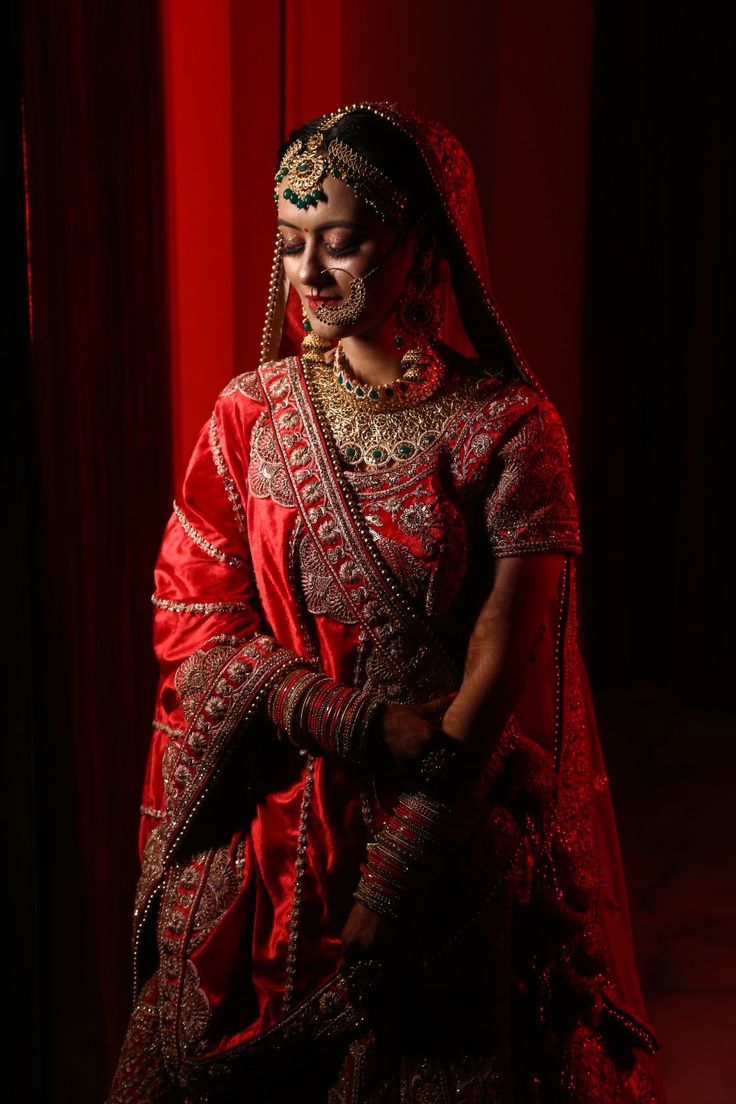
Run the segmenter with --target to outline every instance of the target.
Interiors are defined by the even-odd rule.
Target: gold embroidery
[[[209,435],[210,447],[217,473],[222,478],[228,498],[230,501],[238,532],[245,538],[247,534],[245,511],[235,482],[232,478],[224,458],[217,433],[217,426],[215,413],[213,412],[210,421],[210,430]]]
[[[199,615],[206,615],[218,612],[235,612],[248,610],[248,604],[243,602],[190,602],[176,601],[162,598],[152,595],[151,600],[152,604],[158,608],[171,612],[180,613],[187,613]]]
[[[288,569],[291,593],[294,595],[295,607],[303,644],[303,653],[309,662],[316,666],[320,665],[320,655],[318,643],[313,627],[314,622],[308,616],[309,612],[301,586],[301,576],[300,572],[301,558],[300,546],[303,538],[303,527],[301,517],[297,515],[296,521],[293,527],[289,542],[288,553]]]
[[[160,1052],[159,1015],[157,1002],[158,976],[154,975],[147,982],[133,1011],[123,1044],[107,1104],[162,1104],[171,1099],[172,1085],[162,1065]]]
[[[329,574],[321,556],[309,534],[304,532],[298,544],[297,551],[300,568],[300,584],[308,612],[315,614],[325,614],[345,624],[357,624],[357,619],[354,612],[345,599],[341,588],[335,587],[333,575]]]
[[[238,569],[244,568],[245,562],[240,556],[227,554],[218,549],[191,524],[175,500],[173,504],[173,510],[180,524],[191,540],[207,554],[219,562]]]
[[[263,499],[269,498],[276,503],[285,507],[292,507],[296,505],[288,479],[267,413],[265,410],[259,417],[254,428],[251,445],[251,455],[248,470],[248,483],[250,491],[255,497]]]
[[[145,805],[141,805],[139,810],[141,815],[159,819],[163,819],[167,816],[165,810],[161,810]]]
[[[450,471],[456,486],[464,489],[466,494],[474,485],[482,484],[486,476],[488,461],[501,435],[508,430],[510,422],[509,411],[518,409],[520,415],[538,399],[535,392],[524,384],[516,383],[505,387],[499,392],[498,383],[491,387],[491,381],[487,381],[486,385],[479,387],[479,401],[470,409],[458,435],[451,454]]]
[[[566,438],[563,428],[551,405],[547,404],[537,408],[515,428],[498,450],[498,462],[503,465],[494,488],[485,500],[484,509],[487,529],[494,553],[500,555],[559,548],[574,552],[580,549],[577,511]]]
[[[195,1052],[204,1048],[204,1038],[211,1018],[210,1005],[200,983],[199,975],[191,959],[187,959],[185,964],[182,989],[180,1020],[180,1038],[186,1050]]]
[[[213,686],[202,691],[200,685],[192,685],[192,697],[199,699],[199,706],[194,713],[183,745],[170,744],[164,753],[162,763],[169,817],[154,826],[145,848],[141,874],[136,892],[134,950],[134,979],[137,992],[140,946],[146,923],[165,880],[165,866],[185,838],[198,807],[218,780],[224,761],[224,753],[236,730],[247,726],[258,709],[271,680],[284,665],[294,661],[294,653],[280,647],[267,635],[258,635],[244,644],[236,637],[218,636],[208,643],[232,645],[233,649],[223,666],[213,673]],[[198,684],[200,676],[191,671],[193,683]]]
[[[134,920],[137,931],[140,932],[143,923],[154,899],[154,892],[161,875],[165,841],[166,824],[163,820],[154,826],[146,842],[143,853],[141,871],[136,890],[134,909]],[[135,970],[137,966],[137,960],[134,965]]]
[[[210,1019],[209,1003],[199,984],[199,976],[195,966],[187,956],[191,916],[196,910],[201,898],[203,880],[211,863],[211,855],[207,853],[191,858],[185,866],[178,865],[172,868],[167,878],[161,907],[158,932],[160,993],[160,1018],[164,1061],[170,1073],[175,1076],[180,1059],[180,1049],[194,1049],[202,1040]]]
[[[175,677],[175,684],[181,700],[182,711],[186,720],[190,722],[201,706],[202,699],[214,676],[237,649],[238,644],[212,646],[209,650],[199,649],[186,659],[178,668]]]
[[[249,1092],[260,1096],[265,1088],[265,1099],[277,1100],[275,1081],[297,1068],[303,1068],[315,1054],[353,1035],[365,1020],[365,1007],[370,1005],[372,995],[384,978],[384,969],[379,962],[366,961],[348,965],[327,984],[297,1004],[293,1010],[279,1019],[271,1028],[243,1044],[210,1056],[188,1060],[186,1054],[178,1072],[179,1083],[196,1099],[229,1097],[233,1085],[247,1085]]]
[[[398,1056],[394,1062],[387,1061],[382,1040],[371,1030],[351,1042],[348,1048],[338,1080],[328,1093],[326,1104],[350,1104],[359,1099],[362,1104],[382,1104],[387,1101],[399,1101],[403,1104],[474,1104],[482,1100],[486,1104],[500,1104],[500,1078],[496,1058],[490,1054],[476,1055],[470,1054],[455,1058],[443,1055],[430,1057],[411,1053]]]
[[[388,537],[382,532],[380,519],[373,517],[369,520],[371,533],[379,550],[399,582],[409,594],[424,599],[432,576],[431,570],[403,543]]]
[[[186,730],[182,728],[176,728],[162,722],[153,720],[152,727],[156,730],[160,731],[168,735],[173,739],[180,740],[185,734]]]
[[[241,884],[237,872],[237,868],[231,857],[229,846],[224,846],[215,850],[202,883],[201,895],[193,915],[192,936],[188,949],[192,950],[202,942],[235,900]]]
[[[192,951],[199,946],[237,896],[240,881],[227,846],[192,856],[185,864],[173,868],[167,883],[161,910],[159,941],[161,992],[161,1018],[166,1060],[172,1072],[177,1068],[179,1046],[191,1053],[201,1052],[210,1020],[210,1005],[200,985],[199,974],[190,956]]]
[[[328,562],[334,566],[334,581],[344,592],[345,601],[354,606],[354,616],[363,623],[378,646],[396,662],[399,653],[415,660],[420,654],[425,664],[421,679],[414,674],[413,692],[421,693],[423,687],[454,686],[456,677],[452,661],[445,655],[430,626],[418,616],[380,556],[372,556],[368,550],[371,538],[348,487],[341,480],[341,471],[328,438],[327,445],[331,455],[326,455],[319,422],[315,420],[306,384],[300,373],[298,361],[293,358],[285,361],[266,364],[260,370],[266,394],[279,434],[279,445],[288,461],[291,478],[299,487],[301,496],[311,489],[315,490],[311,506],[300,503],[311,536]],[[346,516],[348,510],[354,526]]]
[[[394,480],[373,476],[369,487],[359,487],[366,524],[378,550],[405,591],[413,596],[437,623],[453,609],[468,558],[467,525],[435,474],[423,471],[403,485],[397,485]],[[387,531],[394,527],[404,534],[404,539],[388,536]],[[386,525],[386,514],[390,520],[391,526]]]
[[[263,403],[263,395],[259,384],[257,372],[254,370],[250,370],[235,377],[224,387],[220,393],[223,398],[233,394],[237,391],[249,398],[258,402]]]
[[[433,653],[430,647],[424,643],[412,645],[401,637],[387,639],[382,647],[370,646],[364,651],[365,671],[365,684],[372,692],[390,700],[407,704],[427,701],[431,697],[452,690],[455,686],[446,682],[438,682],[436,674],[432,670]]]

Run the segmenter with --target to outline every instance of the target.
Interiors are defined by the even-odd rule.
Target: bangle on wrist
[[[267,703],[267,711],[271,720],[286,732],[292,743],[335,755],[357,767],[368,766],[368,732],[383,701],[334,680],[324,674],[302,666],[288,671],[271,691]]]
[[[366,857],[361,867],[361,875],[354,897],[379,914],[399,919],[418,898],[431,880],[439,871],[443,864],[447,829],[452,817],[452,807],[422,791],[402,794],[386,824],[368,845]]]

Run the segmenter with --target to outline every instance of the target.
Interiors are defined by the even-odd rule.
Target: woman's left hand
[[[343,930],[341,939],[342,951],[342,965],[373,958],[385,961],[393,958],[399,943],[399,936],[397,925],[392,921],[376,913],[360,902],[356,902],[349,915]]]

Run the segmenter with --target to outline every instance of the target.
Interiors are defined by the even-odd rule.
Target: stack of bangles
[[[382,700],[337,682],[328,676],[301,666],[288,672],[271,692],[267,704],[268,715],[275,724],[284,730],[292,744],[311,746],[328,754],[333,754],[356,767],[365,767],[368,762],[368,734],[376,714],[383,704]]]
[[[452,807],[421,792],[402,793],[386,824],[368,845],[366,858],[361,866],[361,875],[354,897],[374,912],[397,921],[405,917],[407,909],[419,898],[429,882],[443,866],[444,850],[443,845],[453,813]]]
[[[464,792],[473,774],[458,742],[444,733],[438,732],[415,764],[410,790],[402,793],[384,825],[368,845],[355,898],[376,913],[399,921],[419,899],[429,882],[442,868],[450,827],[458,797]],[[340,683],[322,673],[300,665],[287,671],[270,693],[266,703],[268,716],[296,746],[331,754],[360,769],[370,768],[376,753],[369,736],[383,700]]]
[[[428,884],[444,865],[446,846],[458,799],[472,782],[473,768],[463,755],[461,745],[446,734],[438,733],[416,764],[415,772],[417,788],[401,794],[387,821],[368,846],[366,858],[361,867],[361,877],[353,897],[378,914],[398,921],[406,917],[408,909],[417,904]]]

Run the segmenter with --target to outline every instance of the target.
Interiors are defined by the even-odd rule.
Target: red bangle
[[[442,865],[445,842],[452,812],[449,806],[423,793],[404,793],[400,798],[384,827],[368,845],[366,858],[361,866],[361,876],[354,897],[379,914],[398,920],[409,903],[416,899]]]

